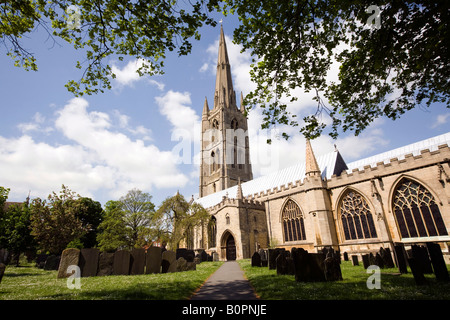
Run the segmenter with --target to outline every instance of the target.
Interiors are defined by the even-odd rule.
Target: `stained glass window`
[[[394,193],[393,204],[393,209],[399,230],[402,238],[439,236],[448,234],[439,209],[432,194],[420,183],[405,178],[401,180]]]
[[[285,242],[292,241],[306,240],[305,230],[303,216],[301,212],[299,207],[293,200],[289,199],[285,205],[282,212],[283,228],[283,234]]]
[[[340,212],[344,235],[346,240],[376,238],[377,234],[373,218],[368,204],[362,195],[355,191],[351,190],[346,193],[346,194],[341,201],[340,208]]]

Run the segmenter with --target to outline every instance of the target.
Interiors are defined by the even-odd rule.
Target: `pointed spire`
[[[217,66],[216,82],[215,91],[214,108],[221,106],[228,107],[232,105],[236,105],[235,93],[234,93],[232,81],[231,72],[228,56],[225,38],[222,25],[221,25]]]
[[[203,110],[202,115],[208,115],[209,111],[208,100],[207,102],[207,97],[205,97],[204,106]]]
[[[307,177],[312,176],[321,176],[321,172],[316,159],[310,142],[308,138],[306,141],[306,167],[305,174]]]
[[[243,114],[245,111],[244,100],[242,91],[241,90],[240,99],[240,110]]]
[[[242,189],[241,185],[241,181],[239,176],[238,178],[238,182],[237,189],[236,199],[241,200],[244,198]]]

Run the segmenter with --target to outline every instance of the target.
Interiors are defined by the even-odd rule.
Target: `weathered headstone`
[[[187,267],[186,265],[187,271],[196,270],[196,263],[192,262],[187,262]]]
[[[119,250],[114,253],[113,273],[115,275],[129,275],[130,269],[130,265],[131,255],[129,251],[125,250]]]
[[[6,265],[2,263],[0,263],[0,285],[2,280],[2,279],[6,269]]]
[[[362,254],[362,259],[364,268],[367,269],[371,264],[370,259],[370,255],[368,254],[364,254],[363,256]]]
[[[384,261],[379,253],[376,253],[375,258],[375,263],[373,263],[379,267],[379,268],[383,268],[385,267],[384,265]]]
[[[324,264],[325,256],[322,254],[309,253],[305,250],[301,248],[293,248],[291,252],[294,263],[295,269],[295,280],[298,282],[305,282],[326,281],[324,269]]]
[[[176,259],[176,272],[182,272],[187,270],[187,262],[183,257],[179,257],[181,258]]]
[[[36,267],[41,268],[41,269],[44,268],[46,260],[47,260],[48,256],[47,254],[39,254],[36,259]]]
[[[344,261],[349,261],[348,254],[347,252],[344,252],[343,256],[344,254]]]
[[[393,262],[392,256],[389,248],[386,248],[380,247],[380,252],[379,250],[380,255],[383,260],[384,266],[387,268],[394,268],[395,266]]]
[[[251,266],[254,267],[261,267],[261,257],[259,253],[257,252],[256,252],[252,255],[251,262]]]
[[[450,279],[440,245],[436,243],[433,243],[429,242],[431,243],[426,243],[426,246],[430,256],[436,278],[439,281],[450,281]]]
[[[324,261],[324,271],[325,277],[327,281],[335,281],[342,280],[342,273],[340,267],[340,260],[337,253],[328,253],[326,258]]]
[[[159,273],[161,272],[162,251],[160,247],[151,247],[147,249],[146,260],[146,274]]]
[[[196,264],[200,264],[201,262],[201,258],[198,256],[197,255],[194,259],[194,263]]]
[[[59,268],[60,260],[60,256],[54,255],[49,255],[46,260],[43,268],[45,269],[43,270],[58,270]]]
[[[401,245],[394,245],[394,250],[396,262],[398,268],[400,273],[406,274],[408,272],[407,269],[407,262],[405,253],[404,246],[400,244]]]
[[[80,250],[75,248],[68,248],[70,249],[65,249],[62,253],[58,270],[58,274],[57,277],[60,278],[66,278],[70,276],[71,275],[67,273],[68,266],[73,265],[78,266],[79,264]]]
[[[166,251],[164,251],[162,255],[161,272],[164,273],[176,272],[176,254],[174,251],[168,250]]]
[[[141,248],[133,248],[131,252],[131,258],[130,263],[131,261],[130,274],[133,275],[139,275],[144,274],[145,264],[145,249]]]
[[[279,254],[286,250],[283,248],[277,248],[273,249],[269,249],[268,252],[268,263],[269,269],[276,269],[276,259]]]
[[[97,276],[108,276],[113,274],[114,254],[115,253],[102,252],[99,254],[98,267]]]
[[[413,274],[416,285],[423,285],[427,284],[427,281],[424,275],[421,264],[419,264],[415,258],[408,258],[408,263],[410,267]]]
[[[411,257],[415,259],[416,263],[420,265],[421,269],[424,274],[429,274],[433,273],[433,271],[429,257],[426,247],[417,245],[412,245],[411,248]]]
[[[261,260],[261,266],[263,267],[267,267],[268,265],[268,259],[267,255],[268,255],[266,250],[261,249],[257,252],[260,254]]]
[[[219,261],[219,254],[217,252],[213,252],[212,254],[213,258],[213,261]]]
[[[207,255],[206,251],[202,250],[200,254],[200,257],[202,262],[207,261],[208,261],[208,253]]]
[[[96,276],[98,267],[99,250],[94,248],[83,248],[80,252],[79,266],[81,270],[81,276],[84,277]]]
[[[189,250],[185,248],[180,248],[176,250],[176,257],[177,261],[180,257],[182,257],[188,262],[193,262],[193,260],[195,256],[195,254],[193,250]]]
[[[356,255],[352,255],[352,265],[355,266],[359,266],[358,256]]]

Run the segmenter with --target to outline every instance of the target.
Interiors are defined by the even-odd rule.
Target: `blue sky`
[[[39,71],[29,72],[13,66],[13,61],[2,51],[0,57],[0,185],[11,189],[9,201],[23,201],[31,190],[31,198],[40,197],[44,198],[53,191],[58,192],[64,184],[81,195],[90,197],[102,203],[119,198],[135,187],[152,195],[157,207],[166,197],[174,195],[178,190],[188,199],[198,193],[198,159],[200,132],[199,124],[205,96],[212,107],[220,26],[203,28],[201,40],[193,43],[192,53],[185,57],[178,57],[174,54],[169,55],[165,63],[164,76],[138,77],[134,71],[138,62],[132,56],[122,62],[111,60],[118,77],[112,81],[113,89],[102,94],[76,98],[63,87],[68,80],[79,79],[81,71],[75,68],[76,60],[83,60],[83,55],[61,40],[55,45],[42,29],[31,33],[24,43],[36,55]],[[327,135],[311,142],[317,156],[332,151],[336,143],[345,160],[349,162],[444,133],[449,131],[450,113],[443,105],[438,104],[426,109],[419,107],[397,120],[379,119],[357,138],[352,133],[344,134],[335,142]],[[249,115],[249,128],[251,159],[255,177],[277,170],[304,160],[305,140],[292,128],[285,129],[294,136],[288,141],[277,139],[277,131],[258,131],[262,117],[257,109]],[[240,48],[231,42],[232,32],[238,23],[236,18],[216,15],[217,20],[223,20],[234,85],[237,95],[242,91],[246,95],[253,87],[249,75],[251,56],[247,53],[240,53]],[[315,111],[315,104],[310,95],[297,90],[299,101],[288,107],[300,118]],[[335,79],[337,64],[329,73],[329,79]],[[275,141],[270,146],[265,143],[269,136]]]

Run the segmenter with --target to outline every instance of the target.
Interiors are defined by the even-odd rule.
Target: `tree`
[[[80,210],[77,212],[76,216],[82,223],[82,225],[88,227],[86,232],[82,237],[81,235],[80,241],[84,248],[94,248],[97,244],[97,239],[98,227],[103,219],[103,211],[100,202],[92,200],[91,198],[82,197],[74,201],[78,201]]]
[[[132,189],[123,197],[119,199],[121,209],[124,215],[123,219],[126,227],[128,244],[131,247],[141,247],[151,241],[150,237],[151,231],[151,223],[154,213],[155,205],[151,202],[152,196],[137,189]]]
[[[114,251],[118,249],[126,247],[128,243],[127,240],[127,233],[125,221],[125,215],[121,208],[121,202],[111,200],[106,203],[104,213],[104,220],[100,224],[98,228],[99,232],[97,236],[98,246],[100,250],[105,251]]]
[[[5,188],[1,186],[0,187],[0,216],[3,213],[5,204],[9,194],[10,189],[9,188]]]
[[[5,248],[16,257],[16,264],[18,267],[20,253],[28,251],[34,251],[36,246],[35,238],[31,235],[31,231],[30,224],[31,226],[30,211],[28,201],[21,204],[14,204],[8,207],[8,208],[0,217],[0,248]]]
[[[166,198],[162,203],[156,212],[154,219],[158,230],[157,234],[160,239],[167,242],[172,249],[178,248],[181,241],[186,238],[194,227],[206,223],[210,217],[207,211],[200,205],[196,203],[188,203],[182,195],[177,192],[175,196]]]
[[[30,207],[31,213],[31,223],[32,233],[40,247],[45,252],[49,252],[53,254],[60,254],[72,240],[80,239],[83,235],[87,233],[90,228],[89,224],[83,224],[79,217],[86,208],[81,201],[76,201],[79,196],[63,185],[59,195],[54,192],[48,196],[48,202],[39,198],[33,199]]]
[[[320,135],[326,126],[321,120],[322,113],[328,113],[332,120],[330,136],[336,138],[341,130],[352,131],[358,136],[375,118],[385,116],[395,120],[407,111],[425,103],[427,107],[434,103],[444,103],[450,108],[450,56],[449,52],[450,36],[450,1],[365,1],[341,0],[336,1],[308,0],[303,1],[241,0],[227,0],[223,6],[215,5],[226,13],[236,13],[242,23],[234,32],[234,41],[243,46],[243,50],[249,50],[254,57],[250,77],[256,84],[256,89],[249,93],[244,101],[248,109],[259,104],[264,115],[262,129],[279,124],[294,126],[300,125],[294,115],[289,113],[288,106],[300,98],[292,95],[294,89],[301,88],[305,91],[315,93],[317,108],[315,113],[304,117],[300,132],[310,139]],[[341,64],[338,82],[327,82],[327,73],[334,58]],[[329,106],[325,105],[323,97],[328,100]],[[381,15],[378,24],[377,17],[378,10]],[[284,138],[289,138],[289,134],[283,133]]]
[[[111,88],[110,79],[115,77],[109,64],[105,62],[113,56],[121,61],[125,56],[132,56],[144,62],[138,71],[140,75],[161,74],[167,52],[177,50],[178,55],[185,55],[191,52],[191,39],[200,40],[198,29],[204,25],[216,25],[215,21],[208,17],[204,1],[188,2],[149,0],[130,1],[126,0],[73,0],[69,1],[55,0],[18,0],[0,3],[0,38],[7,50],[7,54],[13,58],[16,66],[21,66],[28,70],[37,70],[37,62],[35,56],[23,46],[22,37],[30,33],[37,27],[43,28],[53,40],[62,39],[72,44],[75,48],[85,51],[85,62],[76,62],[76,67],[84,70],[80,80],[70,80],[66,85],[67,89],[77,95],[97,93]]]

